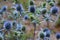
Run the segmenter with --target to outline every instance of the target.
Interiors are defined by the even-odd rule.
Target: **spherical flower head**
[[[42,31],[45,32],[49,34],[52,32],[47,28],[46,28]]]
[[[42,14],[45,14],[47,11],[46,7],[45,9],[44,7],[41,11]]]
[[[2,9],[2,11],[6,11],[7,10],[7,6],[3,6]]]
[[[42,31],[45,32],[49,30],[50,29],[46,28]]]
[[[53,15],[54,14],[58,13],[58,7],[53,6],[50,11]]]
[[[47,32],[46,35],[46,37],[50,37],[50,33]]]
[[[3,26],[6,30],[10,30],[12,27],[12,25],[10,21],[6,21],[6,23],[5,21]]]
[[[35,13],[35,7],[34,6],[30,6],[30,10],[28,10],[32,13]]]
[[[19,11],[24,11],[22,4],[17,4],[16,6],[16,10]]]
[[[56,38],[59,39],[60,39],[60,33],[56,33]]]
[[[16,8],[17,11],[21,11],[21,6],[19,4]]]
[[[26,14],[24,17],[25,20],[28,20],[29,18],[28,14],[27,16]]]

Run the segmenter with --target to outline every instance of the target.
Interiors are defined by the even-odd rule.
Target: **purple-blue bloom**
[[[3,24],[4,29],[9,30],[12,28],[12,24],[11,21],[8,21],[4,22],[4,26]]]
[[[60,33],[56,33],[56,38],[59,39],[60,39]]]
[[[35,6],[29,6],[29,10],[31,13],[35,13],[36,10]]]
[[[42,31],[45,32],[46,32],[46,37],[50,37],[50,33],[51,33],[49,29],[47,28],[46,28]]]
[[[50,11],[53,15],[54,14],[58,13],[58,7],[54,6],[50,9]]]
[[[45,32],[49,30],[50,29],[46,28],[42,31]]]
[[[47,32],[46,35],[46,37],[50,37],[50,33]]]
[[[22,4],[17,4],[16,6],[16,10],[19,11],[24,11]]]
[[[4,11],[8,10],[7,9],[7,6],[5,6],[7,5],[3,6],[1,10]]]
[[[25,20],[28,20],[29,18],[28,14],[27,16],[26,14],[24,17]]]

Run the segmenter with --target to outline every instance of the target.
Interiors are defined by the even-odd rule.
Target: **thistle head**
[[[5,30],[6,28],[7,31],[11,29],[12,27],[12,25],[10,21],[6,21],[6,23],[5,21],[3,26]]]

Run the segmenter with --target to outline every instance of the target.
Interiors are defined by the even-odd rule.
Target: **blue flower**
[[[58,13],[58,7],[53,6],[50,11],[53,15],[54,14]]]
[[[56,33],[56,38],[59,39],[60,39],[60,33]]]
[[[7,6],[3,6],[2,9],[2,11],[6,11],[7,10]]]
[[[47,32],[46,35],[46,37],[50,37],[50,33]]]
[[[16,10],[20,12],[21,16],[24,11],[24,9],[22,5],[23,4],[19,4],[16,6]]]
[[[46,37],[50,37],[50,33],[51,33],[49,29],[47,28],[46,28],[42,31],[46,33],[45,37],[46,35]]]
[[[24,17],[25,20],[28,20],[29,18],[28,14],[27,16],[26,14]]]
[[[6,23],[5,21],[3,26],[6,30],[10,30],[12,26],[12,25],[10,21],[6,21]]]
[[[35,13],[35,9],[36,10],[34,6],[30,6],[29,9],[29,10],[31,13]]]
[[[21,11],[21,6],[19,4],[16,8],[17,11]]]
[[[50,29],[46,28],[42,31],[45,32],[49,30]]]
[[[17,4],[16,6],[16,10],[19,11],[24,11],[22,4]]]
[[[50,33],[51,31],[47,28],[46,27],[43,31],[43,32]]]

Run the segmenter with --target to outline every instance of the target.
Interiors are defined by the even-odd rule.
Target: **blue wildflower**
[[[29,10],[31,13],[35,13],[35,9],[36,10],[34,6],[30,6],[29,9]]]
[[[58,7],[53,6],[50,11],[53,15],[54,14],[58,13]]]
[[[43,32],[50,33],[50,30],[47,28],[46,27],[43,31]]]
[[[47,28],[46,28],[42,31],[47,33],[46,34],[45,36],[47,37],[50,37],[50,30]]]
[[[50,37],[50,33],[47,32],[46,35],[46,37]]]
[[[56,38],[59,39],[60,39],[60,33],[56,33]]]
[[[22,4],[17,4],[16,6],[16,10],[19,11],[24,11]]]
[[[29,18],[28,14],[27,16],[26,14],[24,17],[25,20],[28,20]]]
[[[21,6],[19,4],[16,8],[17,11],[21,11]]]
[[[16,7],[16,10],[20,12],[21,16],[24,11],[22,4],[18,4]]]
[[[4,25],[3,25],[6,30],[10,30],[12,26],[11,22],[9,21],[4,22]]]
[[[2,11],[6,11],[7,10],[7,6],[3,6],[2,9]]]
[[[42,31],[45,32],[49,30],[50,29],[46,28]]]

